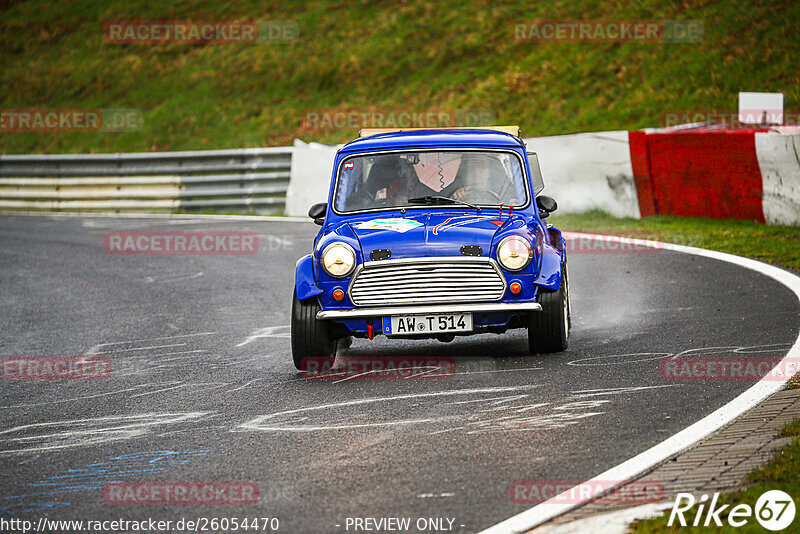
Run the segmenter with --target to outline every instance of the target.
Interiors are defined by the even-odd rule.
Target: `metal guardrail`
[[[0,155],[0,209],[36,211],[100,210],[105,211],[149,211],[217,209],[263,213],[283,212],[290,174],[292,147],[226,150],[147,153],[74,155]]]

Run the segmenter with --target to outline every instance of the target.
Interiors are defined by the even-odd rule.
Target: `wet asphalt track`
[[[510,500],[509,485],[515,480],[585,480],[649,448],[731,400],[751,384],[747,382],[665,382],[659,375],[658,360],[670,355],[782,356],[796,337],[800,321],[796,297],[775,281],[729,263],[671,252],[628,254],[572,254],[570,264],[573,325],[569,351],[545,357],[526,355],[525,331],[458,339],[453,342],[356,340],[348,355],[452,356],[458,373],[447,380],[383,380],[307,381],[297,375],[291,362],[288,329],[295,259],[309,251],[317,226],[299,222],[24,216],[0,216],[0,356],[106,355],[113,364],[111,379],[90,381],[1,381],[0,386],[0,518],[101,519],[279,517],[281,532],[346,532],[347,517],[393,517],[453,519],[454,532],[476,532],[531,507]],[[251,256],[115,256],[104,253],[103,235],[110,230],[249,231],[260,235],[260,252]],[[102,489],[107,481],[253,481],[259,485],[259,504],[243,506],[138,506],[105,504]]]

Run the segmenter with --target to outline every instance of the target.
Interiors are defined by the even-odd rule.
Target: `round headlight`
[[[518,271],[524,269],[530,262],[532,258],[532,249],[530,243],[520,236],[510,236],[503,239],[498,247],[497,258],[501,265],[508,270],[513,271]]]
[[[345,243],[341,242],[336,242],[327,246],[324,250],[321,256],[322,265],[325,271],[333,277],[341,278],[346,276],[352,272],[356,263],[356,257],[355,252],[352,247]]]

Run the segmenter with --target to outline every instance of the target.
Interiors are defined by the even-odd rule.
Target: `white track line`
[[[639,476],[652,468],[693,445],[713,432],[729,423],[783,387],[791,376],[779,381],[767,376],[727,404],[655,446],[583,483],[590,488],[600,487],[599,481],[611,480],[625,482]],[[729,254],[692,247],[645,240],[624,238],[627,243],[694,255],[731,263],[758,272],[779,282],[791,290],[800,300],[800,278],[789,271],[758,261]],[[569,498],[569,489],[563,493],[510,518],[484,530],[479,534],[491,534],[525,532],[553,518],[591,501],[597,494],[575,503],[565,503]],[[565,237],[590,239],[619,242],[620,237],[566,232]],[[785,365],[789,359],[800,357],[800,334],[780,364]],[[603,491],[613,489],[606,486]]]
[[[202,336],[215,334],[217,332],[205,332],[199,333],[178,335],[148,338],[126,341],[103,343],[92,346],[84,355],[86,356],[97,355],[99,350],[104,347],[119,345],[131,344],[139,342],[172,339],[186,337]]]
[[[541,534],[582,534],[588,532],[595,534],[625,534],[633,521],[658,517],[666,510],[670,509],[674,504],[671,502],[652,503],[593,516],[568,523],[542,527],[544,529]]]
[[[172,344],[152,346],[121,349],[103,352],[93,353],[99,355],[108,354],[114,354],[126,352],[131,352],[165,348],[178,347],[185,346],[187,343],[179,343],[177,344]]]

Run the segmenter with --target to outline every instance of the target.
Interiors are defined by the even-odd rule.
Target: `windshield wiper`
[[[481,212],[481,208],[479,206],[463,201],[439,195],[426,195],[428,196],[416,197],[408,199],[408,202],[414,204],[431,204],[429,205],[438,204],[458,204],[470,207],[471,208],[476,209],[477,212]]]

